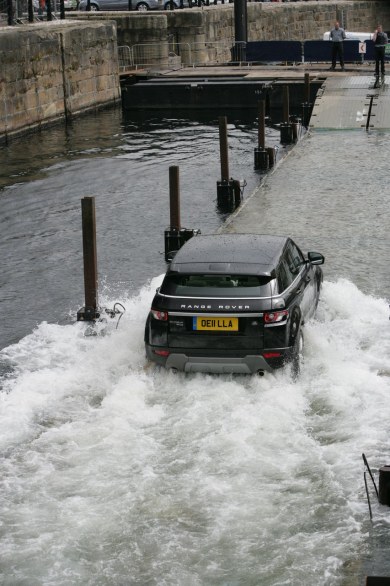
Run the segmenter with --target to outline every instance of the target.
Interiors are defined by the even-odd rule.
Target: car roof
[[[170,273],[235,274],[246,274],[268,276],[272,276],[285,246],[289,238],[282,236],[250,234],[219,234],[215,235],[198,235],[193,237],[177,252],[167,272]]]

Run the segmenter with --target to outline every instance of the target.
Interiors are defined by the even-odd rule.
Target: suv
[[[319,265],[324,263],[324,255],[310,251],[306,257],[289,237],[249,234],[223,234],[205,236],[194,236],[177,252],[163,280],[161,287],[157,289],[145,326],[145,343],[147,357],[157,364],[174,371],[249,374],[271,372],[292,361],[295,374],[299,372],[299,359],[303,346],[302,326],[314,313],[318,303],[323,276]]]

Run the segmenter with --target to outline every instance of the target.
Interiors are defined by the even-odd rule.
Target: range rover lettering
[[[159,288],[156,292],[145,326],[145,344],[147,357],[157,364],[173,371],[247,374],[271,372],[292,361],[293,372],[297,373],[303,345],[303,325],[313,316],[318,303],[323,276],[320,265],[325,262],[322,254],[310,251],[305,257],[296,244],[288,237],[251,234],[219,234],[193,237],[176,253]]]

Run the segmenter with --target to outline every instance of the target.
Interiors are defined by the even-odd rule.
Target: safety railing
[[[187,66],[191,64],[191,49],[189,43],[161,42],[159,43],[152,43],[136,44],[131,47],[131,56],[133,67],[138,68],[160,69],[165,68],[180,69],[183,65]]]
[[[265,64],[274,64],[326,62],[331,61],[331,42],[322,40],[306,41],[277,41],[235,42],[232,38],[223,41],[213,42],[177,43],[173,41],[169,42],[137,44],[130,47],[126,46],[118,47],[119,65],[122,72],[128,67],[154,69],[179,69],[183,67],[196,67],[212,65],[222,65],[234,63],[249,65],[254,63]],[[361,45],[359,41],[349,40],[344,43],[344,61],[357,63],[374,60],[374,45],[372,41],[365,41],[365,53],[361,52]],[[386,54],[386,59],[390,58],[389,50]]]
[[[178,69],[182,67],[195,67],[199,66],[225,64],[232,61],[234,41],[230,40],[215,42],[207,42],[185,43],[168,42],[139,44],[134,45],[127,50],[120,47],[120,66],[126,67],[128,63],[135,68],[161,68]],[[240,43],[236,43],[236,46],[240,47]]]
[[[119,71],[122,73],[130,69],[134,68],[134,64],[133,53],[132,48],[126,45],[127,46],[118,46],[118,59]]]

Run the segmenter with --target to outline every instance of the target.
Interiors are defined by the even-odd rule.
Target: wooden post
[[[170,200],[170,229],[180,230],[181,226],[180,215],[180,194],[179,171],[179,166],[170,166],[169,169],[169,178]]]
[[[85,300],[85,307],[78,311],[77,318],[78,321],[92,321],[99,317],[97,310],[98,301],[97,288],[97,260],[96,237],[95,197],[85,197],[81,200],[82,214],[83,255],[84,265],[84,278]]]
[[[265,101],[260,101],[258,104],[258,147],[254,151],[254,166],[255,170],[267,170],[269,167],[269,156],[268,151],[265,147]]]
[[[224,117],[219,117],[219,131],[220,151],[221,173],[221,181],[229,181],[229,172],[228,149],[227,126],[227,118],[223,116]]]
[[[284,86],[283,87],[283,122],[287,124],[289,123],[289,89],[287,85],[286,85]]]
[[[304,78],[305,87],[304,94],[304,101],[307,103],[311,102],[310,101],[310,75],[309,73],[305,73]]]
[[[258,148],[260,149],[264,149],[265,147],[265,101],[261,100],[258,105]]]

